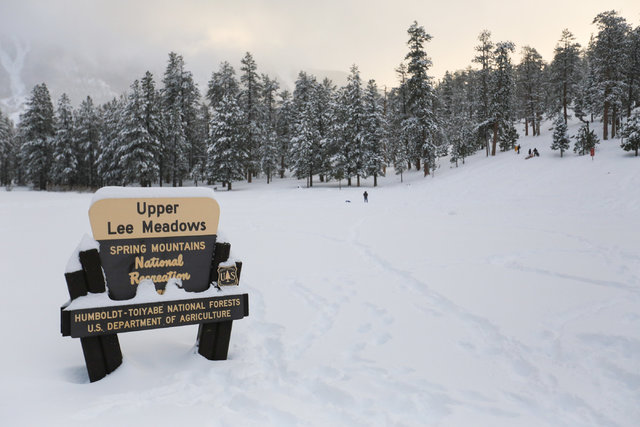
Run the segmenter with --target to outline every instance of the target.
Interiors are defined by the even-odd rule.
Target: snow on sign
[[[248,316],[248,294],[226,292],[218,285],[239,285],[242,262],[230,260],[230,244],[216,241],[220,210],[211,190],[204,188],[143,189],[107,187],[97,191],[92,201],[89,214],[94,239],[85,238],[70,260],[65,277],[71,300],[61,307],[61,335],[80,338],[90,381],[97,381],[116,369],[123,362],[117,333],[195,324],[199,325],[196,343],[200,354],[209,360],[226,360],[228,351],[232,321]]]

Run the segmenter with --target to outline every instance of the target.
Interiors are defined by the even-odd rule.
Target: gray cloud
[[[3,0],[0,4],[0,47],[8,52],[14,50],[13,41],[16,37],[22,44],[30,46],[20,77],[25,90],[42,81],[47,82],[55,98],[67,91],[76,105],[85,95],[92,95],[99,102],[124,91],[133,80],[149,69],[160,81],[169,51],[176,51],[184,56],[187,66],[203,90],[210,76],[222,60],[227,60],[237,67],[246,50],[252,52],[261,71],[278,77],[285,86],[292,84],[299,70],[327,70],[326,74],[343,77],[353,63],[358,65],[364,79],[375,78],[380,86],[396,86],[395,69],[406,53],[406,29],[415,19],[435,37],[426,48],[434,63],[432,74],[439,78],[445,71],[463,68],[470,64],[477,35],[484,28],[491,30],[495,40],[512,40],[520,47],[526,44],[536,47],[547,60],[551,59],[553,48],[564,27],[571,29],[581,43],[586,44],[593,29],[590,23],[594,16],[603,10],[602,2],[594,0],[558,2],[550,0],[523,3],[515,1],[495,0],[491,2],[464,1],[438,2],[407,0],[393,2],[376,0],[306,2],[298,0],[177,1],[71,0]],[[640,16],[639,2],[612,0],[605,7],[617,9],[635,26]],[[10,73],[0,66],[0,100],[13,96]]]

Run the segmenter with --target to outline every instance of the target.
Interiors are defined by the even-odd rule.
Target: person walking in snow
[[[364,191],[363,196],[365,204],[366,203],[368,203],[368,195],[367,191]]]
[[[539,157],[539,153],[536,147],[535,149],[534,147],[533,151],[533,155],[537,157],[538,155]]]

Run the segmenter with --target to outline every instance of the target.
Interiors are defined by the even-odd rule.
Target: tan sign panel
[[[94,238],[99,241],[106,240],[146,238],[157,238],[211,235],[217,234],[220,211],[219,206],[215,199],[204,197],[187,197],[183,198],[109,198],[98,200],[91,205],[89,215]]]

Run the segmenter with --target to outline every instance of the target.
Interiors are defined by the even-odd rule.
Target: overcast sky
[[[56,90],[71,90],[76,83],[72,80],[83,74],[85,87],[103,84],[118,92],[149,68],[160,81],[170,50],[182,54],[200,86],[204,85],[223,59],[236,66],[247,50],[253,54],[260,71],[278,77],[285,85],[291,84],[300,69],[319,73],[323,70],[347,73],[351,64],[357,64],[364,79],[374,78],[381,87],[398,85],[394,71],[406,53],[407,29],[415,19],[434,37],[426,49],[434,64],[430,73],[438,79],[448,70],[460,69],[470,65],[478,35],[484,29],[491,30],[493,41],[512,40],[518,53],[524,44],[534,47],[549,61],[563,28],[569,28],[584,46],[595,29],[592,20],[601,11],[615,9],[635,27],[640,23],[640,1],[594,0],[541,0],[521,2],[516,0],[470,1],[382,0],[325,0],[309,2],[301,0],[211,0],[207,1],[115,0],[0,0],[0,47],[7,52],[14,52],[16,40],[29,48],[28,63],[23,72],[26,89],[41,80],[61,87]],[[0,85],[0,98],[9,92],[7,74],[0,66]],[[95,81],[87,83],[89,74]]]

